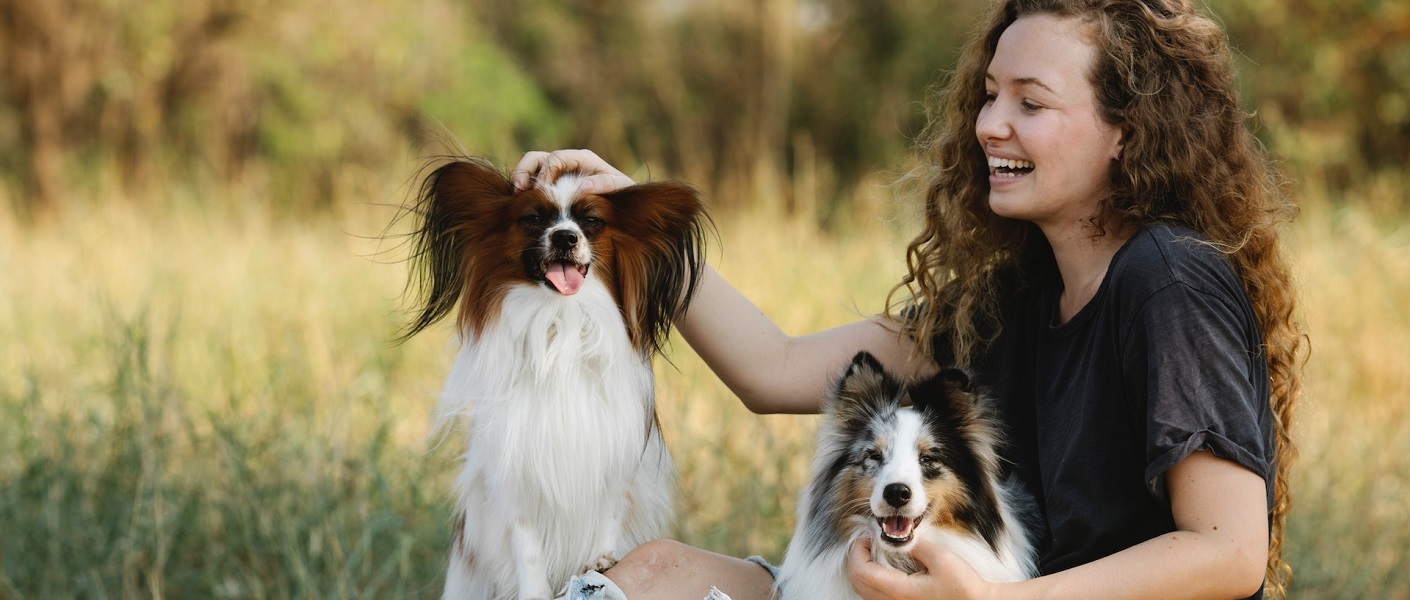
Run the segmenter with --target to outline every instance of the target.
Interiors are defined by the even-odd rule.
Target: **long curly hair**
[[[925,227],[907,249],[908,275],[890,292],[888,312],[917,343],[917,360],[939,349],[964,365],[1000,331],[996,280],[1004,273],[1033,274],[1035,269],[1051,268],[1051,249],[1035,224],[998,217],[988,207],[987,159],[976,134],[976,120],[985,101],[985,75],[1003,31],[1022,15],[1045,14],[1080,20],[1098,51],[1089,72],[1103,120],[1123,128],[1124,148],[1111,173],[1110,192],[1092,223],[1098,236],[1110,231],[1132,231],[1156,221],[1182,224],[1199,232],[1226,255],[1242,281],[1260,325],[1268,367],[1276,441],[1274,495],[1265,594],[1284,598],[1292,570],[1282,559],[1283,530],[1289,507],[1288,474],[1296,452],[1290,434],[1293,410],[1301,391],[1301,373],[1308,341],[1295,316],[1296,300],[1289,263],[1281,248],[1279,229],[1298,212],[1283,179],[1248,126],[1252,115],[1240,106],[1228,38],[1219,25],[1196,10],[1188,0],[998,0],[962,51],[956,68],[931,102],[929,125],[918,141],[920,164],[909,176],[923,185]],[[950,348],[932,348],[935,339],[947,340]]]

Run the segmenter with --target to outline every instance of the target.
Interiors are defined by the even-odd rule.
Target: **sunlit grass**
[[[0,598],[173,598],[436,597],[448,539],[446,491],[455,468],[453,447],[431,449],[424,440],[433,398],[450,359],[446,328],[434,329],[404,345],[394,345],[404,270],[391,243],[375,240],[394,210],[377,206],[348,208],[339,217],[273,218],[255,209],[145,209],[109,202],[73,211],[59,222],[28,230],[0,215],[0,520]],[[1316,197],[1291,235],[1312,340],[1307,396],[1296,427],[1301,450],[1290,535],[1295,597],[1410,597],[1410,488],[1410,371],[1405,360],[1410,343],[1410,231],[1404,222]],[[814,417],[751,415],[679,340],[658,369],[662,423],[682,474],[676,538],[723,553],[780,558],[791,529],[793,502],[811,456]],[[825,234],[799,220],[762,209],[746,214],[716,214],[721,239],[711,256],[720,271],[787,331],[800,334],[875,313],[902,269],[901,252],[912,225],[863,218],[840,233]]]
[[[1335,208],[1324,202],[1309,202],[1292,240],[1304,298],[1302,311],[1311,336],[1311,357],[1307,370],[1307,391],[1295,428],[1300,455],[1294,477],[1294,505],[1288,534],[1297,596],[1314,598],[1410,597],[1410,464],[1410,313],[1405,304],[1410,297],[1410,230],[1404,219],[1377,215],[1354,206]],[[1385,198],[1364,198],[1367,206],[1388,206]]]

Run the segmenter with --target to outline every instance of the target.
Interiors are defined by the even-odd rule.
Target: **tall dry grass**
[[[389,207],[362,206],[304,221],[271,217],[238,197],[195,211],[176,191],[167,203],[96,202],[38,229],[0,220],[0,598],[179,598],[436,597],[448,535],[446,491],[455,468],[454,449],[427,447],[428,412],[450,357],[446,329],[433,330],[403,346],[392,345],[404,270],[391,243],[375,239],[394,213]],[[1296,598],[1410,597],[1410,497],[1410,376],[1405,357],[1410,344],[1410,229],[1403,217],[1387,219],[1375,196],[1348,203],[1316,193],[1291,235],[1312,343],[1308,391],[1296,428],[1303,455],[1296,468],[1289,544]],[[814,418],[748,414],[682,343],[658,367],[663,426],[683,475],[676,538],[724,553],[780,558],[791,528],[794,499],[811,455]],[[904,238],[915,226],[905,218],[859,217],[843,231],[824,234],[803,220],[762,210],[716,215],[722,239],[711,262],[788,332],[803,333],[874,313],[900,272]],[[1369,194],[1402,195],[1404,185],[1390,184]]]

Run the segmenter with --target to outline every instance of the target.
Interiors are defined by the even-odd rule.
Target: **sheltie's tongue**
[[[575,265],[562,262],[556,262],[547,266],[545,277],[562,295],[569,296],[577,293],[583,284],[585,276],[584,269]]]
[[[914,530],[915,520],[906,517],[898,516],[880,518],[884,537],[890,541],[903,542],[908,541]]]

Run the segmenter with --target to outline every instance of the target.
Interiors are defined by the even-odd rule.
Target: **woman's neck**
[[[1053,251],[1056,264],[1063,283],[1063,291],[1059,299],[1058,319],[1061,324],[1067,322],[1091,301],[1100,287],[1114,256],[1130,236],[1129,232],[1109,230],[1098,237],[1092,225],[1085,223],[1062,231],[1043,230]]]

